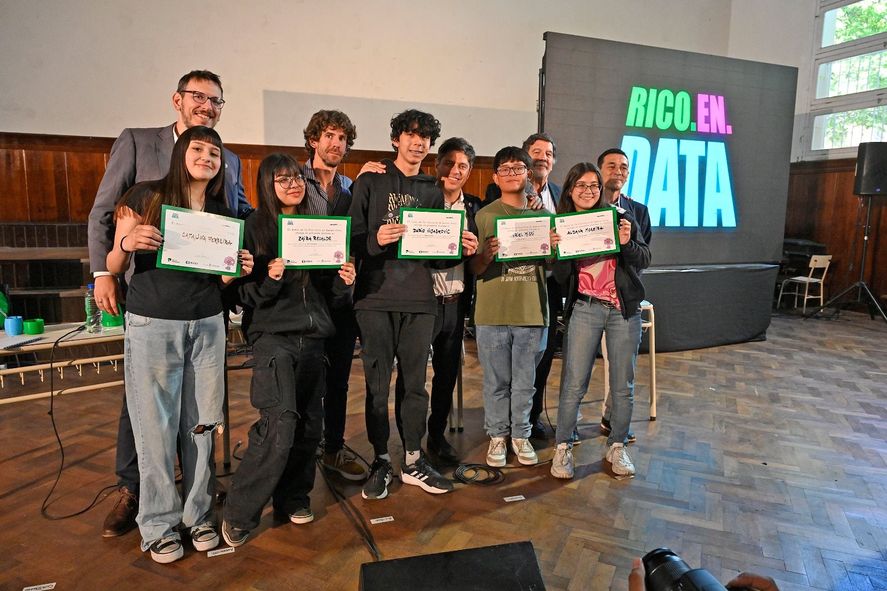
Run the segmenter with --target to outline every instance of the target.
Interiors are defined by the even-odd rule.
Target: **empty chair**
[[[784,280],[781,285],[777,303],[777,309],[780,307],[783,295],[794,295],[794,308],[796,309],[799,297],[803,298],[802,312],[806,315],[806,305],[808,299],[818,299],[820,307],[824,305],[824,281],[833,255],[812,255],[809,264],[809,272],[807,276],[797,276]],[[785,291],[787,287],[794,291]]]

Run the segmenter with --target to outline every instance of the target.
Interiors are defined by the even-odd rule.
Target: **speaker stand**
[[[832,307],[837,305],[842,298],[853,290],[857,289],[856,303],[863,303],[862,294],[864,293],[868,299],[870,316],[874,319],[874,309],[878,312],[885,322],[887,322],[887,315],[867,284],[864,278],[870,227],[872,196],[866,195],[867,202],[866,211],[866,219],[863,231],[863,245],[862,249],[859,275],[859,279],[854,283],[829,300],[823,305],[804,316],[805,319],[812,317],[820,313],[823,309]]]

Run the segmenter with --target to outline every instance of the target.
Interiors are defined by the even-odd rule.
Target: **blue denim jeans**
[[[563,345],[563,364],[556,436],[556,443],[568,442],[576,426],[578,408],[587,390],[602,337],[606,339],[609,364],[611,423],[611,430],[607,442],[608,446],[615,442],[625,442],[629,429],[632,413],[635,370],[638,350],[641,339],[641,316],[637,312],[626,321],[619,310],[606,307],[596,302],[577,301],[569,318]]]
[[[531,431],[529,418],[533,400],[536,365],[544,352],[546,327],[502,326],[478,325],[475,330],[479,361],[483,370],[483,391],[485,418],[485,430],[490,437],[502,437],[510,435],[514,438],[528,438]]]
[[[213,434],[223,420],[222,406],[224,393],[225,333],[222,315],[192,321],[157,319],[127,312],[124,347],[126,396],[135,438],[140,477],[139,511],[137,519],[144,551],[157,539],[180,536],[174,530],[180,523],[188,528],[210,521],[213,499]],[[177,439],[181,446],[183,503],[176,489],[175,468]]]

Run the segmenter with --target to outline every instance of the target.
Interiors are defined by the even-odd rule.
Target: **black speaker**
[[[365,591],[523,591],[544,591],[545,587],[532,543],[525,541],[520,542],[369,563],[361,565],[359,591]]]
[[[859,144],[854,187],[854,195],[887,195],[887,142],[868,142]]]

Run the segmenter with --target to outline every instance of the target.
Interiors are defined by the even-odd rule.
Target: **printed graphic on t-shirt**
[[[389,193],[387,212],[383,220],[383,224],[400,224],[400,209],[404,207],[417,207],[418,201],[415,197],[409,194],[393,193]]]
[[[521,261],[512,262],[508,261],[501,262],[503,271],[502,278],[502,282],[537,282],[536,268],[536,264],[527,264]]]

